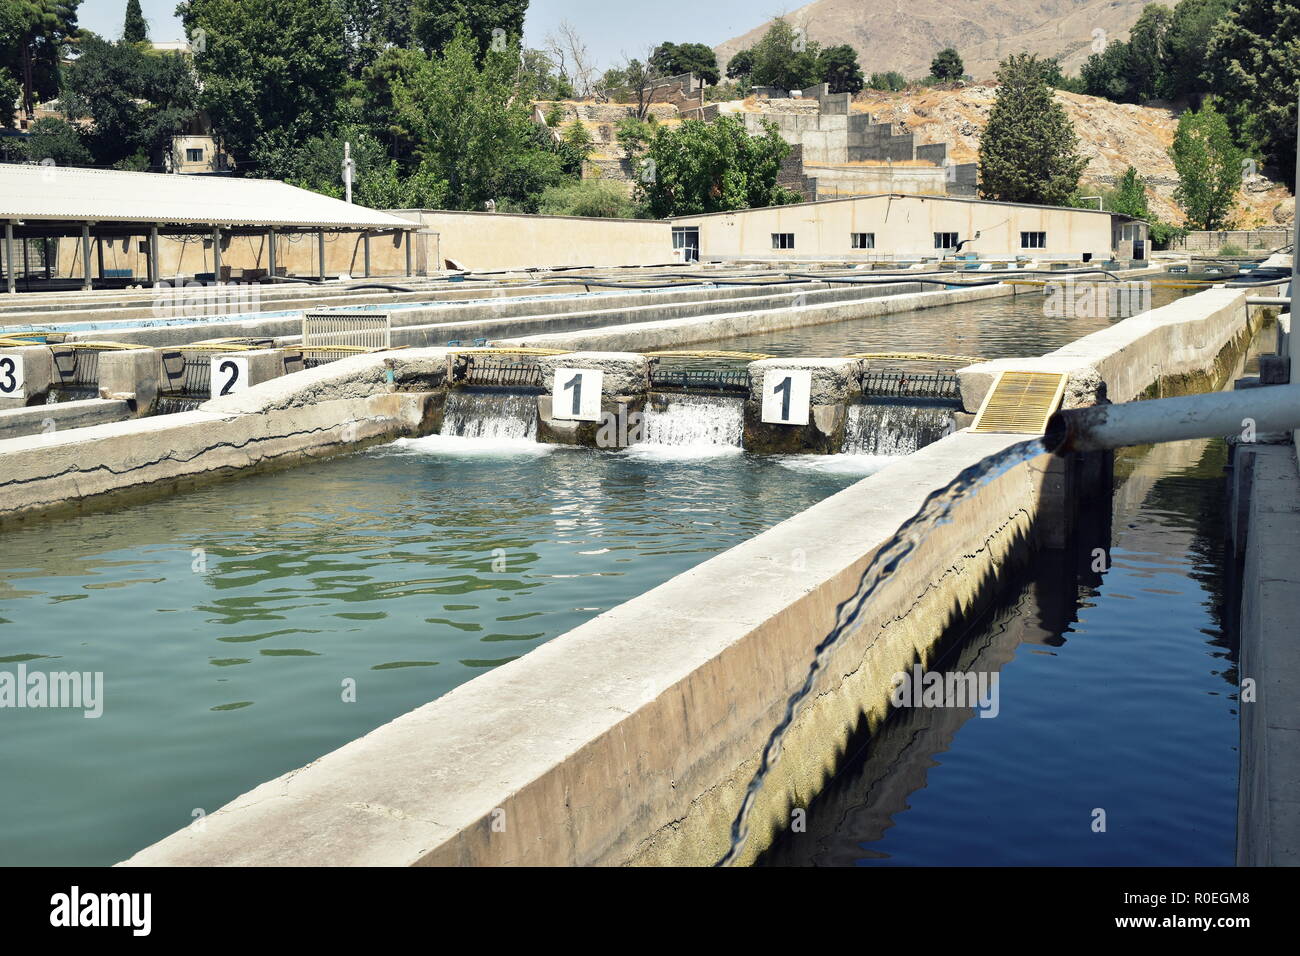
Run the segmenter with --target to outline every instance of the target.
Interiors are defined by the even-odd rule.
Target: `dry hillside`
[[[951,45],[959,51],[968,72],[978,81],[990,80],[999,61],[1012,52],[1027,51],[1060,58],[1067,71],[1075,74],[1092,49],[1097,30],[1105,31],[1106,40],[1127,39],[1129,30],[1149,0],[968,0],[962,4],[949,0],[816,0],[785,15],[788,22],[805,28],[809,38],[825,45],[848,43],[856,49],[865,73],[896,70],[913,79],[927,74],[934,54]],[[770,19],[742,36],[723,42],[715,48],[722,66],[739,50],[755,43],[768,29]]]
[[[1177,222],[1182,218],[1171,198],[1178,178],[1168,153],[1177,125],[1177,113],[1171,109],[1115,103],[1102,99],[1060,91],[1056,94],[1074,123],[1083,154],[1091,160],[1084,174],[1084,184],[1111,185],[1133,164],[1150,187],[1152,211],[1165,219]],[[919,143],[950,143],[950,154],[958,163],[976,160],[980,137],[996,94],[995,86],[972,86],[953,89],[926,89],[896,93],[865,91],[854,101],[854,109],[871,113],[879,122],[890,121],[915,134]],[[1259,175],[1245,183],[1236,225],[1243,229],[1288,222],[1293,218],[1294,204],[1286,188]]]

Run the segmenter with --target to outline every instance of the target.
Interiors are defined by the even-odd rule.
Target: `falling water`
[[[208,400],[203,397],[172,396],[159,396],[155,403],[153,415],[162,415],[192,411],[197,409]]]
[[[937,405],[923,406],[898,403],[853,404],[849,407],[842,449],[842,453],[884,456],[900,456],[910,454],[951,432],[953,419],[951,407]]]
[[[878,549],[863,572],[854,594],[838,606],[835,626],[816,646],[803,684],[788,698],[783,716],[770,735],[732,826],[730,848],[717,865],[731,865],[739,858],[748,835],[748,816],[769,773],[779,758],[784,737],[795,718],[802,701],[812,692],[817,675],[840,640],[860,625],[862,615],[878,588],[906,563],[929,530],[948,521],[955,505],[987,483],[1020,464],[1046,452],[1042,439],[1034,439],[1013,445],[965,469],[948,485],[931,493],[916,514],[902,525],[891,539]]]
[[[53,385],[46,394],[46,404],[49,405],[93,399],[100,397],[97,386],[63,385]]]
[[[743,400],[738,397],[716,395],[652,393],[644,415],[642,440],[648,444],[676,446],[721,446],[740,447],[743,433]]]
[[[535,439],[537,432],[537,395],[526,393],[474,391],[465,389],[455,389],[448,393],[440,435],[497,440],[522,440]]]

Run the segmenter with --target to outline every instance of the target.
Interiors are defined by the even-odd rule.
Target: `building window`
[[[956,247],[958,242],[958,234],[955,232],[936,232],[934,235],[934,247],[937,249],[951,249]]]
[[[875,233],[862,233],[851,233],[852,249],[875,249]]]
[[[1041,249],[1046,248],[1046,233],[1042,231],[1023,231],[1020,233],[1021,241],[1021,247],[1028,249]]]
[[[772,249],[793,249],[795,246],[793,233],[771,233],[772,241]]]
[[[190,163],[198,163],[203,161],[203,148],[186,148],[186,161]]]

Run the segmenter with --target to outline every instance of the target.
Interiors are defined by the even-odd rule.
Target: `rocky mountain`
[[[1060,91],[1055,94],[1074,124],[1082,153],[1090,159],[1082,180],[1086,186],[1112,186],[1132,164],[1149,187],[1152,212],[1169,221],[1181,222],[1181,215],[1172,198],[1178,175],[1168,154],[1177,126],[1177,113],[1174,109],[1116,103],[1093,97]],[[933,88],[891,93],[865,91],[855,98],[852,109],[868,112],[879,122],[894,122],[902,131],[912,131],[918,143],[949,143],[949,155],[957,162],[976,161],[980,139],[996,94],[996,87],[977,85],[951,89]],[[1245,179],[1235,223],[1237,228],[1254,228],[1291,222],[1294,215],[1294,201],[1285,187],[1261,174]]]
[[[1067,72],[1075,73],[1101,40],[1128,39],[1128,31],[1149,0],[865,0],[816,0],[785,15],[787,22],[805,29],[809,38],[825,45],[848,43],[857,50],[864,73],[898,70],[910,79],[928,74],[933,55],[948,45],[957,48],[969,74],[978,81],[991,79],[999,61],[1010,53],[1024,51],[1059,57]],[[769,19],[744,35],[726,41],[715,48],[723,68],[732,55],[758,41],[771,24]]]

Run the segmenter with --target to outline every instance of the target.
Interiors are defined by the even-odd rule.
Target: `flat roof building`
[[[987,258],[1106,259],[1113,257],[1146,259],[1146,223],[1106,211],[979,200],[968,198],[889,193],[671,218],[675,245],[707,259],[864,259],[943,257],[961,253]]]

